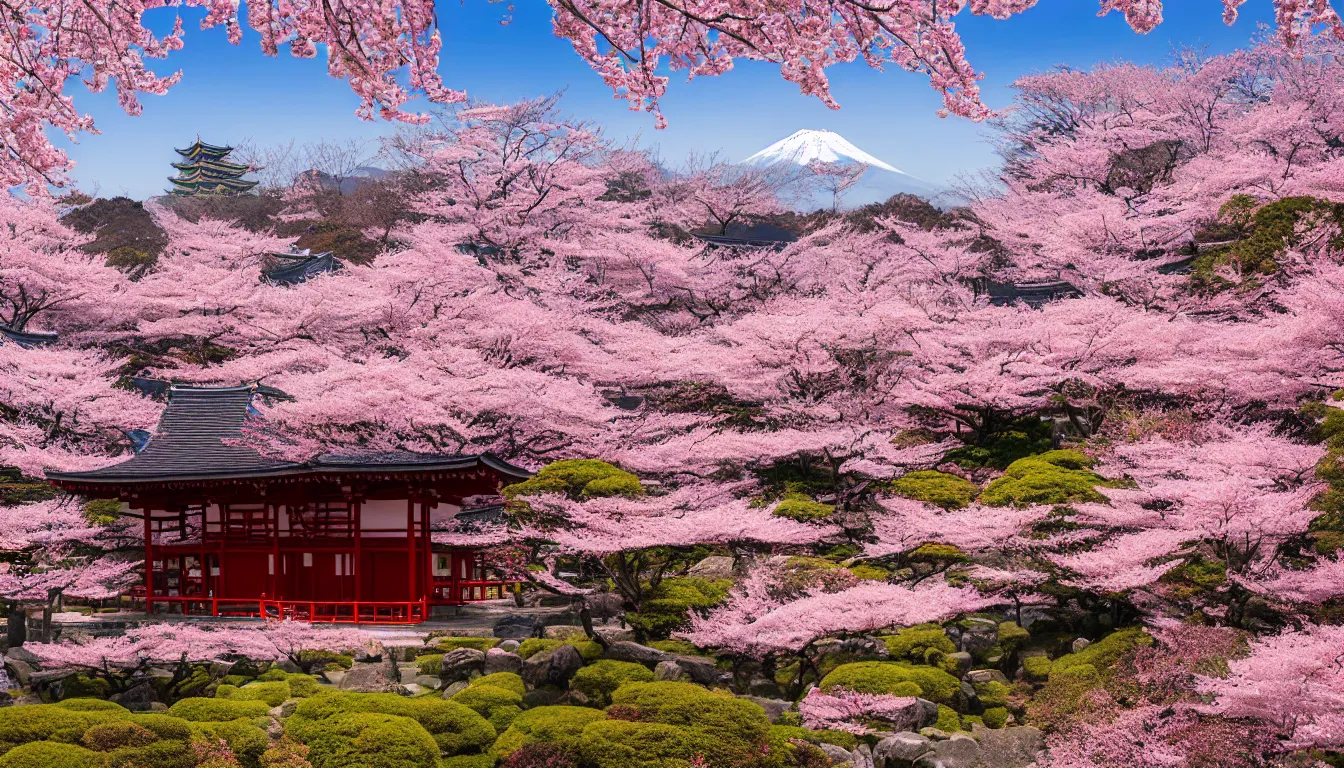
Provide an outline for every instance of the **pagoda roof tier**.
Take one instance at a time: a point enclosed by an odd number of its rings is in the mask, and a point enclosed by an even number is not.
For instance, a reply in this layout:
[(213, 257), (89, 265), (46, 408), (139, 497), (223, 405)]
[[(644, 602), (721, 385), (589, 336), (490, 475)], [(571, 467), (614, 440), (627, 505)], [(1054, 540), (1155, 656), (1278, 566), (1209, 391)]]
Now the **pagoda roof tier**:
[(251, 166), (232, 163), (219, 160), (204, 159), (183, 163), (171, 163), (173, 167), (186, 171), (201, 169), (207, 169), (230, 173), (239, 174), (245, 173), (251, 170)]
[(180, 172), (176, 178), (186, 181), (210, 180), (215, 181), (246, 181), (239, 178), (242, 174), (238, 174), (219, 170), (195, 168), (189, 172), (185, 171)]
[(328, 251), (313, 255), (305, 254), (273, 253), (269, 255), (279, 261), (277, 265), (262, 271), (262, 279), (273, 284), (289, 286), (304, 282), (320, 274), (335, 272), (343, 268), (344, 264), (334, 257), (334, 252)]
[(194, 159), (202, 156), (217, 159), (226, 156), (233, 151), (232, 147), (212, 145), (207, 143), (201, 142), (199, 139), (186, 149), (174, 149), (181, 156)]
[(246, 424), (255, 418), (252, 400), (259, 393), (256, 386), (198, 387), (172, 385), (169, 389), (169, 401), (155, 433), (143, 450), (124, 462), (100, 469), (78, 472), (46, 472), (47, 478), (58, 487), (77, 493), (130, 496), (140, 491), (154, 489), (263, 483), (269, 481), (345, 481), (412, 475), (456, 477), (491, 486), (525, 479), (532, 474), (491, 454), (428, 454), (403, 451), (319, 455), (306, 461), (298, 462), (267, 457), (241, 442)]

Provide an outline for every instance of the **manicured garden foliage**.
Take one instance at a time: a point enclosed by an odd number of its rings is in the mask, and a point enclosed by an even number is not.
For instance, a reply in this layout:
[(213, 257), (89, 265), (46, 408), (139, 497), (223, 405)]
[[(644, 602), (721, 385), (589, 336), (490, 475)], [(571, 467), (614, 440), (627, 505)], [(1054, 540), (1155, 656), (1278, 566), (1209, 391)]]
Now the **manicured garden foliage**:
[(265, 717), (271, 706), (260, 700), (249, 700), (186, 698), (169, 707), (168, 714), (186, 720), (196, 722), (222, 722), (245, 718)]
[(894, 492), (905, 497), (922, 501), (946, 509), (957, 509), (967, 507), (981, 491), (976, 485), (956, 475), (933, 470), (924, 470), (908, 473), (893, 481), (891, 487)]
[(0, 768), (100, 768), (104, 763), (104, 757), (79, 745), (41, 741), (20, 745), (0, 756)]
[(941, 669), (899, 662), (857, 662), (837, 667), (822, 680), (820, 686), (823, 690), (842, 689), (861, 693), (918, 696), (940, 704), (952, 702), (960, 686), (959, 680)]
[(543, 706), (524, 711), (514, 719), (510, 726), (493, 745), (492, 752), (504, 759), (526, 745), (542, 743), (555, 745), (559, 749), (577, 751), (581, 742), (582, 731), (588, 724), (606, 718), (602, 711), (590, 708), (569, 706)]
[(1102, 502), (1107, 499), (1095, 487), (1108, 485), (1108, 481), (1091, 470), (1094, 460), (1079, 452), (1070, 450), (1057, 450), (1017, 460), (1007, 468), (1004, 475), (989, 484), (980, 496), (980, 502), (990, 506), (1042, 504), (1063, 504), (1073, 502)]
[(445, 755), (477, 753), (489, 748), (496, 736), (496, 731), (482, 716), (458, 702), (434, 698), (407, 698), (392, 694), (357, 694), (337, 692), (324, 693), (302, 700), (287, 723), (287, 730), (292, 724), (295, 738), (309, 745), (313, 734), (322, 730), (325, 722), (336, 716), (372, 713), (409, 718), (424, 728)]
[(471, 686), (492, 686), (514, 692), (521, 697), (527, 692), (521, 676), (508, 672), (498, 672), (478, 677), (469, 682)]
[(603, 659), (586, 666), (579, 670), (571, 681), (571, 688), (585, 694), (589, 700), (599, 706), (608, 706), (611, 702), (611, 694), (625, 682), (650, 682), (654, 680), (654, 675), (646, 666), (634, 663)]

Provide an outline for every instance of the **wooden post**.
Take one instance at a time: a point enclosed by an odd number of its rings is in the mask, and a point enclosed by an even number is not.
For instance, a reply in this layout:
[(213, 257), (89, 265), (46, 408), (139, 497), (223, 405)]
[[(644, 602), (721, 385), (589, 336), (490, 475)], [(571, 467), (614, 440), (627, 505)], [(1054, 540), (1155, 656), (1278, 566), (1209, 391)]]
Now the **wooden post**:
[(353, 567), (350, 569), (353, 573), (354, 584), (353, 597), (354, 604), (353, 613), (354, 622), (358, 623), (360, 619), (359, 605), (361, 589), (362, 569), (361, 565), (362, 517), (361, 513), (362, 501), (357, 498), (352, 500), (354, 521), (354, 538)]
[(434, 586), (434, 556), (430, 531), (430, 502), (423, 502), (422, 507), (424, 567), (420, 570), (423, 576), (422, 603), (422, 618), (428, 621)]
[(145, 559), (145, 611), (148, 615), (153, 613), (153, 555), (152, 538), (149, 507), (145, 505), (142, 509), (144, 523)]
[(407, 513), (407, 546), (408, 568), (408, 591), (406, 595), (407, 602), (406, 607), (407, 617), (409, 620), (410, 601), (414, 599), (416, 579), (415, 557), (416, 547), (414, 527), (414, 520), (415, 500), (408, 498)]
[(266, 503), (267, 523), (272, 532), (272, 548), (273, 566), (271, 595), (273, 600), (278, 600), (282, 597), (279, 589), (282, 571), (282, 564), (280, 554), (278, 504)]

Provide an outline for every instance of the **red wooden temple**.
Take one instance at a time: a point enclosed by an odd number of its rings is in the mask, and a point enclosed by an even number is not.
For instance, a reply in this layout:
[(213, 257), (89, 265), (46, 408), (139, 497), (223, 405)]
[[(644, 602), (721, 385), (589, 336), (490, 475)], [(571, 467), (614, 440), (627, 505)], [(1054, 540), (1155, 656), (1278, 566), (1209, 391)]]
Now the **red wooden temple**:
[(301, 463), (271, 459), (238, 442), (258, 391), (256, 387), (194, 388), (173, 386), (157, 432), (140, 452), (123, 463), (87, 472), (47, 473), (53, 485), (76, 493), (123, 501), (123, 513), (143, 519), (145, 542), (145, 610), (189, 615), (290, 617), (312, 621), (370, 623), (417, 623), (429, 617), (435, 608), (504, 596), (505, 582), (490, 578), (481, 552), (435, 543), (435, 532), (451, 527), (458, 517), (480, 516), (482, 510), (462, 510), (468, 497), (497, 494), (501, 486), (527, 478), (530, 473), (491, 455), (436, 455), (400, 452), (365, 455), (326, 455)]

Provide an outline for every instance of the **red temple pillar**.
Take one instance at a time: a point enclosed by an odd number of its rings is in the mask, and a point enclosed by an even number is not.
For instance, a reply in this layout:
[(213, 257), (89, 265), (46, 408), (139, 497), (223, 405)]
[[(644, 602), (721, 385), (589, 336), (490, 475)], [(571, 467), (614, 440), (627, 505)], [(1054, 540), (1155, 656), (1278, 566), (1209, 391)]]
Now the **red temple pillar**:
[(361, 591), (362, 568), (361, 564), (362, 556), (361, 548), (362, 532), (362, 501), (357, 498), (351, 501), (353, 506), (354, 528), (353, 566), (350, 570), (353, 574), (354, 585), (353, 594), (353, 616), (356, 623), (360, 621), (360, 610), (359, 606)]
[(430, 502), (423, 502), (422, 507), (422, 545), (424, 561), (421, 570), (423, 580), (422, 599), (423, 618), (428, 621), (430, 606), (434, 596), (434, 559), (430, 529)]
[(145, 546), (145, 610), (147, 614), (153, 614), (153, 557), (152, 538), (149, 507), (145, 505), (142, 509), (144, 524), (143, 523)]
[(410, 602), (414, 600), (416, 580), (415, 555), (416, 547), (414, 525), (415, 500), (408, 498), (407, 513), (407, 548), (408, 570), (408, 586), (406, 595), (407, 603), (406, 608), (408, 621), (410, 618)]

